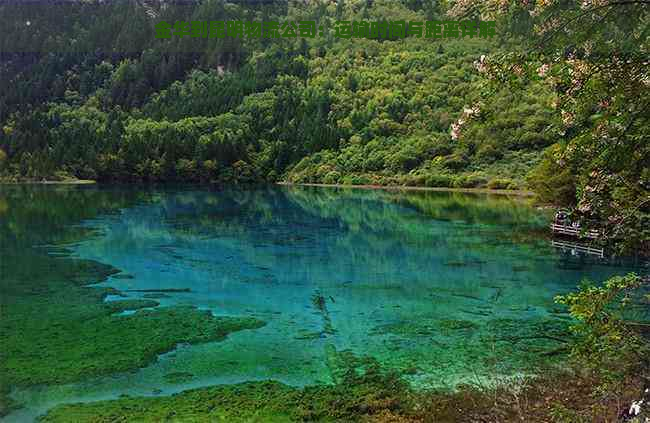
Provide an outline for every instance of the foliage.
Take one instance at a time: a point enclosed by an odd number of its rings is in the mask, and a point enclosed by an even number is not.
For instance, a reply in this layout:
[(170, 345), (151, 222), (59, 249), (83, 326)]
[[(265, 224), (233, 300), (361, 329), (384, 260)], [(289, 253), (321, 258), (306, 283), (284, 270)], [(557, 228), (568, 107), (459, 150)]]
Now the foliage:
[(540, 200), (547, 203), (554, 203), (559, 205), (568, 206), (574, 204), (576, 196), (576, 191), (574, 174), (570, 168), (561, 160), (562, 148), (559, 144), (555, 144), (544, 151), (541, 162), (531, 171), (527, 177), (528, 184), (538, 195)]
[(594, 370), (603, 375), (606, 382), (617, 382), (637, 369), (648, 353), (647, 345), (634, 330), (630, 328), (625, 319), (624, 310), (633, 297), (634, 291), (641, 286), (641, 279), (633, 273), (626, 276), (617, 276), (606, 281), (603, 286), (597, 287), (585, 282), (578, 292), (556, 297), (556, 302), (568, 306), (570, 314), (578, 321), (572, 328), (578, 339), (572, 349), (572, 354), (581, 366)]
[(556, 94), (549, 107), (555, 110), (554, 131), (557, 135), (556, 143), (529, 179), (531, 185), (545, 199), (574, 206), (581, 215), (584, 225), (600, 230), (605, 239), (622, 251), (650, 251), (650, 236), (645, 229), (650, 223), (650, 183), (648, 168), (650, 161), (649, 120), (650, 98), (648, 64), (650, 5), (647, 1), (618, 1), (612, 0), (590, 1), (543, 1), (531, 2), (486, 0), (457, 1), (449, 12), (453, 16), (478, 16), (498, 19), (500, 27), (513, 33), (513, 41), (524, 47), (505, 54), (494, 54), (477, 61), (477, 69), (486, 76), (486, 93), (503, 90), (504, 84), (517, 92), (529, 93), (531, 81), (545, 85)]
[[(479, 56), (499, 47), (486, 40), (447, 40), (442, 44), (423, 39), (393, 41), (326, 39), (264, 42), (252, 40), (231, 41), (205, 53), (169, 53), (169, 48), (127, 26), (120, 33), (110, 32), (100, 41), (90, 23), (98, 19), (98, 12), (70, 4), (68, 13), (77, 25), (61, 26), (64, 38), (73, 38), (83, 46), (136, 45), (144, 47), (127, 54), (107, 56), (82, 53), (35, 56), (29, 66), (10, 56), (3, 62), (11, 77), (2, 96), (4, 128), (0, 144), (8, 153), (6, 174), (21, 179), (51, 178), (59, 170), (77, 177), (102, 180), (153, 181), (230, 181), (240, 173), (232, 166), (238, 161), (248, 169), (242, 178), (255, 181), (274, 180), (286, 173), (289, 181), (366, 183), (397, 174), (405, 185), (425, 185), (427, 180), (456, 186), (454, 173), (479, 173), (486, 180), (505, 176), (521, 183), (529, 164), (512, 171), (501, 164), (513, 162), (510, 151), (535, 151), (551, 142), (539, 126), (549, 117), (541, 101), (550, 95), (540, 86), (521, 100), (504, 91), (494, 98), (497, 112), (486, 121), (484, 130), (476, 126), (471, 142), (455, 143), (448, 132), (449, 126), (475, 98), (477, 76), (472, 64)], [(329, 23), (338, 18), (423, 20), (441, 14), (442, 7), (431, 2), (382, 2), (353, 2), (334, 8), (315, 3), (288, 7), (265, 7), (248, 4), (224, 7), (219, 1), (160, 9), (161, 16), (219, 16), (235, 18), (262, 11), (268, 19), (317, 18)], [(57, 8), (34, 5), (43, 15), (34, 25), (60, 18)], [(124, 17), (124, 10), (102, 5), (108, 21)], [(134, 21), (142, 20), (141, 11), (131, 6)], [(27, 43), (46, 36), (36, 29)], [(519, 116), (525, 115), (526, 126), (518, 128)], [(65, 44), (56, 38), (56, 48), (65, 51)], [(7, 17), (18, 12), (8, 7)], [(494, 142), (499, 138), (513, 141), (505, 143)], [(28, 30), (12, 25), (20, 33)], [(33, 86), (54, 87), (32, 90)], [(21, 46), (8, 44), (7, 50)]]

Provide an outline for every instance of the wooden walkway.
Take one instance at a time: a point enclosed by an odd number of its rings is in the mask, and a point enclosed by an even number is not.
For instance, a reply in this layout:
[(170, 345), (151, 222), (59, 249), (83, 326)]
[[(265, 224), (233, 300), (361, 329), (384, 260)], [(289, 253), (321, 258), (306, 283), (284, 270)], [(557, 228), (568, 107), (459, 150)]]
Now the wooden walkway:
[(581, 228), (577, 228), (567, 225), (563, 225), (552, 223), (550, 227), (553, 233), (556, 234), (566, 235), (580, 238), (584, 238), (595, 239), (599, 238), (600, 234), (598, 231), (594, 230), (583, 231)]

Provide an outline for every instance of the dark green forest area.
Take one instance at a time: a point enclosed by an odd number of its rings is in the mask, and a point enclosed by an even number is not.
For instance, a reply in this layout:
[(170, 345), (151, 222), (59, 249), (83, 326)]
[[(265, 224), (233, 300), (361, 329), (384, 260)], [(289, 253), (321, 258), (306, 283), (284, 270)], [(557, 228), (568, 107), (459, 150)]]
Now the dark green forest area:
[[(624, 249), (647, 250), (650, 233), (650, 148), (648, 140), (648, 2), (526, 2), (405, 0), (251, 1), (198, 0), (179, 2), (122, 0), (113, 2), (10, 2), (0, 5), (0, 21), (8, 35), (0, 40), (0, 179), (11, 182), (77, 179), (91, 179), (103, 182), (176, 182), (237, 183), (275, 182), (511, 189), (533, 189), (543, 202), (574, 207), (582, 221), (605, 232), (606, 239)], [(444, 20), (455, 19), (496, 19), (498, 36), (491, 38), (428, 39), (344, 39), (333, 36), (337, 20)], [(315, 20), (331, 30), (313, 38), (155, 38), (155, 23), (162, 20), (287, 21)]]

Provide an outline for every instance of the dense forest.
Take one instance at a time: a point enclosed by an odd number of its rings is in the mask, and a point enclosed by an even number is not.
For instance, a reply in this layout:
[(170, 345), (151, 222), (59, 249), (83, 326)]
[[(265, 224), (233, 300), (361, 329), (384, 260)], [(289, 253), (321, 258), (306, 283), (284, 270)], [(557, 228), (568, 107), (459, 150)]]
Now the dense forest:
[[(0, 42), (0, 178), (9, 181), (88, 179), (109, 182), (186, 182), (231, 183), (278, 182), (512, 189), (534, 189), (542, 201), (573, 207), (584, 223), (600, 229), (621, 248), (650, 250), (650, 176), (648, 42), (648, 1), (441, 1), (429, 0), (249, 1), (197, 0), (179, 2), (124, 0), (109, 2), (11, 2), (0, 4), (0, 19), (7, 34)], [(497, 23), (496, 37), (373, 39), (335, 37), (333, 29), (339, 21), (447, 20), (452, 19), (494, 19)], [(156, 38), (156, 22), (209, 21), (288, 21), (315, 20), (330, 30), (313, 38)]]

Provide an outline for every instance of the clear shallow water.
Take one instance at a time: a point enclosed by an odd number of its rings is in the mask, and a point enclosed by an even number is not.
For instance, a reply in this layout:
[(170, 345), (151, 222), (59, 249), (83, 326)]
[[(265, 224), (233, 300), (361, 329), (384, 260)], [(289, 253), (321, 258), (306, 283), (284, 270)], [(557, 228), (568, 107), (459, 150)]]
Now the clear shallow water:
[[(98, 286), (116, 287), (132, 298), (142, 298), (147, 294), (128, 290), (189, 289), (156, 299), (162, 306), (191, 304), (219, 316), (252, 316), (268, 322), (263, 328), (233, 333), (224, 341), (190, 346), (182, 345), (141, 370), (58, 386), (45, 386), (16, 390), (12, 396), (28, 406), (9, 416), (6, 421), (21, 421), (41, 413), (58, 403), (114, 398), (122, 394), (159, 395), (211, 384), (273, 379), (297, 386), (334, 381), (337, 352), (346, 351), (375, 358), (380, 364), (403, 374), (416, 388), (452, 387), (459, 383), (529, 373), (562, 344), (554, 339), (561, 335), (568, 317), (552, 302), (555, 295), (572, 290), (583, 277), (600, 281), (611, 275), (627, 273), (632, 267), (608, 265), (588, 258), (560, 253), (544, 237), (548, 217), (530, 207), (524, 200), (490, 196), (433, 192), (398, 192), (277, 187), (273, 188), (210, 191), (198, 189), (147, 191), (116, 214), (98, 215), (75, 224), (90, 230), (85, 237), (67, 245), (73, 256), (109, 264), (123, 271)], [(107, 190), (108, 198), (123, 196), (123, 190)], [(25, 234), (26, 239), (41, 239), (36, 234)], [(169, 377), (180, 372), (184, 377)]]

